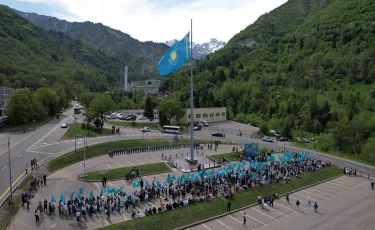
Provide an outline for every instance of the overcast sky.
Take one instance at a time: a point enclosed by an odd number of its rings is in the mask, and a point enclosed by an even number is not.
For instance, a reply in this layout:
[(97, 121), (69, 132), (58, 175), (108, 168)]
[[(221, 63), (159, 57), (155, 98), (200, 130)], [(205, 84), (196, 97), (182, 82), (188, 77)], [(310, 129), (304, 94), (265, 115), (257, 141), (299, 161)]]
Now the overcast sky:
[(288, 0), (0, 0), (0, 3), (24, 12), (33, 12), (45, 15), (52, 16), (69, 21), (86, 21), (99, 22), (112, 28), (120, 30), (129, 34), (136, 39), (143, 41), (149, 41), (162, 42), (173, 39), (182, 39), (186, 33), (190, 30), (190, 19), (193, 18), (193, 42), (203, 43), (208, 41), (213, 38), (227, 42), (232, 36), (244, 29), (248, 25), (252, 23), (261, 15), (268, 12), (286, 2)]

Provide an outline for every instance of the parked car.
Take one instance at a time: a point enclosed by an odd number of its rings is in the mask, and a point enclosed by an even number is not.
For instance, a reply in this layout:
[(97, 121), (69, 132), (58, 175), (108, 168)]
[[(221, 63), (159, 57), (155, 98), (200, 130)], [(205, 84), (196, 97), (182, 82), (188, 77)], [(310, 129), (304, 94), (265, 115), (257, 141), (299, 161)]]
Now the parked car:
[(141, 116), (137, 119), (142, 120), (147, 120), (149, 118), (142, 116)]
[(68, 126), (68, 124), (66, 123), (62, 123), (61, 126), (61, 128), (67, 128)]
[(201, 126), (197, 125), (199, 126), (195, 126), (194, 129), (196, 131), (201, 130)]
[(289, 139), (285, 137), (281, 137), (277, 140), (282, 142), (286, 141), (289, 141)]
[(136, 115), (127, 115), (125, 118), (125, 120), (129, 121), (130, 120), (136, 120), (137, 116), (136, 118)]
[(273, 139), (270, 137), (265, 137), (264, 136), (263, 141), (268, 142), (273, 142)]
[(212, 133), (212, 136), (220, 137), (224, 137), (224, 135), (225, 134), (221, 133), (217, 132), (219, 133)]
[(151, 131), (149, 127), (145, 127), (141, 129), (141, 132), (150, 132)]

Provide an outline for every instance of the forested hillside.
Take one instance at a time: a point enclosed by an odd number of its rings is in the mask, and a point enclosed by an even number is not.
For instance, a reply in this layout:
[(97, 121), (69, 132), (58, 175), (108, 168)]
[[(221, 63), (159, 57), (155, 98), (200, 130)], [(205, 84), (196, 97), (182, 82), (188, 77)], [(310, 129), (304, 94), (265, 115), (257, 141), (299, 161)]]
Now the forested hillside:
[(33, 90), (43, 87), (50, 87), (54, 85), (61, 85), (65, 88), (67, 97), (71, 98), (84, 90), (84, 88), (94, 91), (103, 92), (111, 85), (118, 85), (119, 77), (119, 68), (123, 65), (120, 61), (103, 53), (80, 41), (76, 41), (61, 33), (49, 32), (42, 29), (32, 24), (7, 8), (0, 5), (0, 85), (16, 88), (20, 88), (27, 87)]
[[(255, 125), (263, 124), (284, 134), (291, 138), (315, 136), (316, 141), (312, 144), (324, 151), (335, 150), (356, 154), (362, 151), (364, 159), (375, 161), (374, 154), (369, 150), (375, 148), (375, 115), (375, 88), (373, 84), (375, 80), (375, 0), (291, 0), (276, 9), (262, 16), (254, 23), (233, 37), (225, 48), (214, 53), (195, 65), (195, 98), (194, 103), (196, 107), (227, 106), (229, 118)], [(190, 70), (186, 67), (165, 81), (162, 90), (171, 89), (183, 104), (189, 106), (189, 78)]]
[(123, 66), (125, 65), (129, 66), (130, 75), (129, 75), (131, 80), (136, 79), (138, 80), (154, 78), (159, 76), (156, 70), (157, 63), (169, 47), (165, 44), (152, 42), (141, 42), (127, 34), (104, 25), (100, 23), (84, 22), (70, 22), (52, 17), (30, 13), (22, 12), (12, 9), (14, 11), (34, 24), (44, 29), (62, 33), (76, 40), (84, 41), (103, 52), (121, 61)]

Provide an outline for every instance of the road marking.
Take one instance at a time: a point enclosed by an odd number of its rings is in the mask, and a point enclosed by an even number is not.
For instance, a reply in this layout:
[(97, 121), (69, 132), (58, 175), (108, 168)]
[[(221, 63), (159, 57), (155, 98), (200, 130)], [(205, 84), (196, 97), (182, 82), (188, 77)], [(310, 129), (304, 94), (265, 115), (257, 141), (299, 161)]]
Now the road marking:
[(247, 216), (260, 223), (264, 225), (264, 226), (268, 226), (268, 225), (257, 219), (247, 214), (244, 214)]
[(348, 181), (344, 182), (339, 180), (335, 180), (336, 183), (343, 184), (347, 186), (352, 186), (358, 188), (358, 186), (353, 184), (351, 183), (353, 182), (346, 182)]
[(123, 180), (119, 180), (125, 185), (126, 184)]
[(65, 179), (66, 178), (63, 178), (61, 183), (63, 183)]
[(157, 177), (161, 179), (161, 180), (165, 180), (157, 175), (154, 175)]
[(106, 164), (111, 170), (112, 168), (107, 162)]
[(179, 175), (180, 175), (182, 174), (177, 171), (175, 171), (173, 172)]
[(273, 209), (269, 209), (276, 212), (280, 214), (289, 218), (289, 216), (281, 212), (276, 210), (277, 209), (271, 208)]
[(337, 183), (333, 183), (333, 182), (328, 181), (325, 183), (327, 183), (333, 186), (337, 186), (344, 189), (344, 188), (347, 189), (352, 189), (352, 187), (341, 185)]
[(251, 208), (251, 209), (264, 215), (265, 216), (266, 216), (278, 222), (278, 219), (276, 219), (262, 212), (255, 209), (256, 208)]
[(126, 160), (126, 162), (127, 162), (132, 166), (136, 166), (130, 162)]
[(325, 192), (319, 191), (318, 190), (311, 188), (307, 188), (313, 190), (316, 192), (317, 192), (328, 195), (334, 197), (336, 196), (333, 195)]
[(230, 217), (234, 220), (242, 224), (243, 223), (231, 215), (228, 215), (228, 217)]
[(156, 207), (150, 202), (148, 202), (151, 206)]
[(95, 181), (94, 183), (99, 190), (100, 188)]
[(137, 206), (136, 208), (139, 212), (141, 216), (145, 216), (144, 215), (138, 208)]
[(142, 164), (144, 164), (144, 163), (138, 160), (136, 160)]
[(234, 230), (232, 229), (223, 223), (216, 219), (215, 219), (217, 222), (221, 224), (227, 228), (231, 230)]
[(127, 221), (127, 219), (125, 215), (120, 211), (121, 214), (126, 221)]
[(150, 181), (153, 181), (148, 178), (149, 177), (144, 176), (143, 177)]
[(344, 192), (348, 191), (346, 190), (340, 189), (326, 184), (322, 184), (319, 186), (324, 186), (334, 189), (339, 190)]
[(23, 155), (21, 154), (20, 153), (17, 157), (17, 158)]
[(212, 230), (206, 226), (207, 225), (201, 224), (202, 226), (209, 230)]
[(311, 193), (303, 190), (299, 192), (304, 192), (312, 195), (315, 196), (325, 199), (329, 199), (326, 197), (325, 197), (312, 193)]
[[(342, 193), (332, 190), (326, 188), (320, 187), (318, 188), (325, 190), (336, 193), (337, 194), (341, 195)], [(312, 189), (311, 187), (310, 189)]]
[(5, 166), (0, 170), (4, 170), (7, 166)]
[[(36, 133), (35, 132), (39, 129), (36, 130), (32, 133), (21, 140), (15, 144), (10, 147), (9, 149), (11, 149), (19, 144), (32, 135)], [(5, 153), (9, 151), (7, 150), (3, 151), (1, 154), (0, 152), (0, 156)]]
[[(300, 200), (298, 199), (297, 199), (291, 196), (288, 197), (291, 198), (295, 200)], [(288, 203), (289, 202), (285, 201), (281, 199), (281, 201), (286, 202), (284, 203)], [(301, 206), (300, 205), (301, 208), (306, 209), (305, 207)], [(296, 204), (290, 203), (289, 204), (295, 205)]]
[(125, 167), (123, 165), (118, 162), (115, 162), (121, 167)]
[[(12, 184), (13, 187), (19, 179), (26, 173), (24, 171)], [(7, 192), (11, 189), (10, 188), (9, 186), (6, 191), (0, 196), (0, 200), (3, 198), (6, 193), (9, 193)]]

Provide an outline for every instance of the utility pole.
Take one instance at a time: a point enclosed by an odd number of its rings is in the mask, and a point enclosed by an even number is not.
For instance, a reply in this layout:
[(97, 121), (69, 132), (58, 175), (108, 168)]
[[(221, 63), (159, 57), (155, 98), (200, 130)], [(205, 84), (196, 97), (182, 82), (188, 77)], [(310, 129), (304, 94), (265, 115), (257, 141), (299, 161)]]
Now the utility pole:
[(84, 176), (86, 176), (86, 137), (84, 134)]
[(34, 115), (33, 106), (31, 106), (32, 112), (33, 125), (33, 129), (35, 132), (35, 122)]
[(9, 177), (10, 189), (9, 204), (9, 205), (13, 203), (12, 196), (12, 182), (11, 169), (11, 165), (10, 150), (10, 135), (8, 135), (8, 153), (9, 163), (8, 161), (9, 167), (8, 165), (9, 169)]

